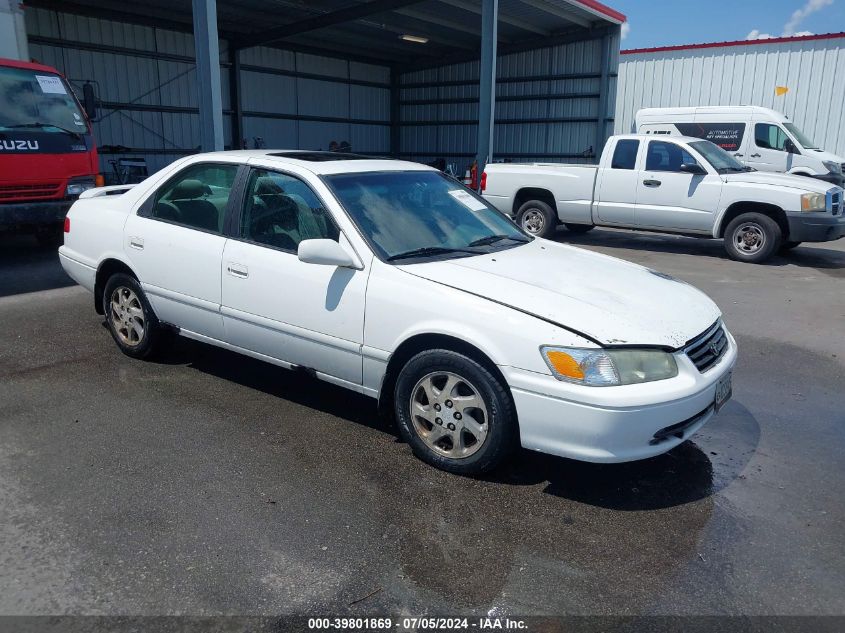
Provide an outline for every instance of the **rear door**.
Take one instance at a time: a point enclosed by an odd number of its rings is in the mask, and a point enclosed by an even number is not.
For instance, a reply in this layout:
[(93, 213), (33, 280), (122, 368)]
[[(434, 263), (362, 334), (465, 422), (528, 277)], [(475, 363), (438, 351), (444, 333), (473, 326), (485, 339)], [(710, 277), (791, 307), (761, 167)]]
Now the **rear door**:
[(159, 319), (189, 331), (219, 340), (223, 339), (223, 325), (220, 313), (221, 295), (221, 262), (226, 239), (223, 229), (239, 165), (234, 163), (194, 163), (176, 174), (149, 196), (135, 214), (130, 215), (124, 229), (125, 251)]
[(613, 149), (611, 160), (609, 165), (599, 168), (598, 180), (595, 195), (595, 212), (598, 218), (597, 223), (612, 225), (631, 225), (634, 221), (634, 212), (638, 174), (636, 168), (640, 144), (639, 139), (618, 139)]
[[(680, 144), (663, 140), (649, 140), (646, 147), (644, 168), (638, 172), (635, 219), (636, 226), (641, 228), (660, 229), (682, 232), (710, 233), (721, 193), (722, 181), (712, 170), (708, 164), (698, 160)], [(708, 171), (708, 175), (699, 175), (682, 172), (679, 167), (684, 164), (698, 164)]]
[(361, 270), (300, 262), (297, 255), (298, 244), (305, 239), (332, 239), (352, 248), (324, 203), (303, 178), (293, 173), (253, 168), (249, 174), (237, 222), (223, 253), (222, 264), (222, 309), (227, 341), (232, 344), (282, 361), (312, 369), (347, 383), (360, 384), (362, 380), (362, 355), (365, 294), (369, 263)]

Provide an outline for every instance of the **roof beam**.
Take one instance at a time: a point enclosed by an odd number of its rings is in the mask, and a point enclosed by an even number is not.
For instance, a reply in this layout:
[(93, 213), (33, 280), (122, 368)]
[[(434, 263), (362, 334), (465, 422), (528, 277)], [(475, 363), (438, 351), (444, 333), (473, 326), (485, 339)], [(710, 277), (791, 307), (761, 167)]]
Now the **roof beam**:
[[(499, 13), (498, 21), (518, 28), (527, 31), (532, 32), (547, 37), (551, 35), (551, 32), (528, 22), (509, 16)], [(481, 16), (481, 7), (464, 0), (439, 0), (451, 6), (457, 7)]]
[(589, 28), (591, 25), (591, 21), (550, 3), (545, 0), (521, 0), (523, 3), (549, 14), (566, 20), (582, 27)]
[(240, 37), (234, 43), (237, 48), (245, 48), (273, 43), (291, 36), (344, 23), (354, 21), (375, 14), (389, 11), (421, 2), (423, 0), (371, 0), (363, 3), (358, 3), (351, 6), (277, 27), (249, 36)]
[[(463, 32), (479, 38), (479, 29), (470, 27), (458, 22), (445, 19), (414, 9), (403, 9), (394, 10), (395, 13), (440, 26), (456, 31)], [(498, 40), (505, 43), (510, 42), (510, 38), (506, 38), (499, 35)]]

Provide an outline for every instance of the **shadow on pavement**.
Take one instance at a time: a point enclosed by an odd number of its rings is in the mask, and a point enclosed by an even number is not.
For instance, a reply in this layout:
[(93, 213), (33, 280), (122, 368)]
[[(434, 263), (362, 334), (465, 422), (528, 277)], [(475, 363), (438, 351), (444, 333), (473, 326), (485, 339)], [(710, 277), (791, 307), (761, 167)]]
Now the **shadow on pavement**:
[(75, 283), (65, 274), (58, 259), (57, 248), (51, 247), (47, 248), (40, 246), (32, 235), (23, 235), (0, 233), (0, 297), (53, 289), (70, 286)]

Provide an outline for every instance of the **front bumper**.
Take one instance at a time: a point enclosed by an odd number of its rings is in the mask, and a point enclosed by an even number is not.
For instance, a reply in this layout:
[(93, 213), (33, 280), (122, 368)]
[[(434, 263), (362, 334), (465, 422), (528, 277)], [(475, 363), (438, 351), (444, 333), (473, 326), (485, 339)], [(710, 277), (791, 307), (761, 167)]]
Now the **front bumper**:
[(789, 229), (788, 241), (803, 242), (823, 242), (837, 240), (845, 235), (845, 215), (841, 212), (835, 216), (828, 213), (788, 213), (787, 218)]
[(675, 353), (680, 375), (672, 379), (641, 384), (616, 387), (585, 387), (558, 381), (551, 376), (507, 367), (501, 368), (510, 386), (518, 414), (521, 443), (524, 448), (564, 457), (590, 462), (613, 463), (644, 459), (667, 452), (687, 439), (714, 416), (714, 403), (717, 384), (736, 365), (737, 349), (734, 338), (728, 333), (729, 346), (717, 364), (701, 374), (683, 352)]
[(31, 226), (41, 226), (59, 223), (63, 221), (69, 209), (75, 200), (71, 199), (50, 201), (38, 201), (19, 203), (0, 203), (0, 227)]

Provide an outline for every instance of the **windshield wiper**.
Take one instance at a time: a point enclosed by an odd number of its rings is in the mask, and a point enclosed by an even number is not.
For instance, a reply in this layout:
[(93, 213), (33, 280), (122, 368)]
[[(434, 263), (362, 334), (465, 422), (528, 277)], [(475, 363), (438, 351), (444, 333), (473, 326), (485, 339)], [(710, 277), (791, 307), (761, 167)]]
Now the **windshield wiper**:
[(411, 250), (386, 257), (386, 261), (392, 261), (417, 257), (423, 257), (431, 255), (436, 255), (454, 253), (469, 253), (474, 255), (483, 254), (481, 251), (467, 249), (435, 246), (429, 246)]
[(526, 238), (510, 236), (508, 235), (489, 235), (473, 241), (468, 244), (469, 247), (483, 246), (492, 244), (499, 241), (507, 239), (521, 243), (528, 243), (530, 240)]
[(46, 128), (51, 127), (57, 129), (66, 134), (70, 135), (79, 140), (82, 140), (82, 135), (78, 132), (57, 125), (40, 122), (31, 122), (33, 123), (20, 124), (5, 126), (8, 129), (35, 128)]

